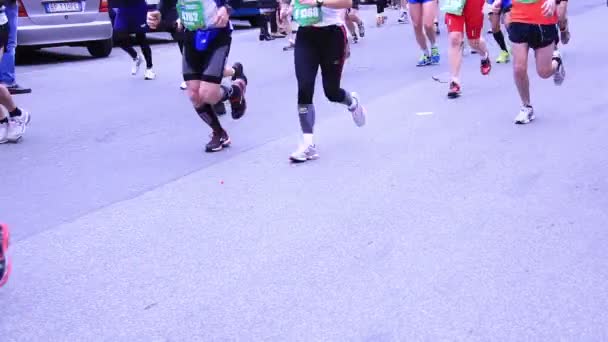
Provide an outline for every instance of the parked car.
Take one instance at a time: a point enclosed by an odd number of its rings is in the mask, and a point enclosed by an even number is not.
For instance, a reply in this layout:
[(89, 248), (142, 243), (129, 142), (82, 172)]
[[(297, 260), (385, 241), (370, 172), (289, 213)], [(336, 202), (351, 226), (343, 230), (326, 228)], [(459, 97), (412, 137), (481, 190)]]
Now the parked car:
[(113, 46), (112, 37), (112, 27), (109, 20), (107, 0), (89, 0), (83, 1), (75, 0), (18, 0), (19, 11), (18, 16), (18, 36), (17, 40), (20, 47), (36, 48), (69, 45), (67, 46), (86, 46), (90, 54), (95, 57), (106, 57), (110, 55)]
[(241, 20), (245, 20), (249, 22), (251, 26), (256, 27), (259, 22), (258, 18), (261, 14), (261, 9), (265, 9), (274, 8), (278, 5), (276, 0), (241, 0), (239, 1), (233, 1), (233, 13), (231, 14), (231, 18)]

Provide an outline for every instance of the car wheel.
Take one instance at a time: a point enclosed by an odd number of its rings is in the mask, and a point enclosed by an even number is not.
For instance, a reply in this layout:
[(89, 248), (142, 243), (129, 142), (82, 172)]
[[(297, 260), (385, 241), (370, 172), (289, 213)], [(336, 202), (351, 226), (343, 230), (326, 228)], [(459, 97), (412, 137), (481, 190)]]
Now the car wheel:
[(93, 57), (98, 58), (103, 58), (108, 57), (111, 53), (113, 47), (113, 43), (112, 39), (105, 39), (107, 40), (92, 41), (87, 44), (87, 48), (89, 52)]

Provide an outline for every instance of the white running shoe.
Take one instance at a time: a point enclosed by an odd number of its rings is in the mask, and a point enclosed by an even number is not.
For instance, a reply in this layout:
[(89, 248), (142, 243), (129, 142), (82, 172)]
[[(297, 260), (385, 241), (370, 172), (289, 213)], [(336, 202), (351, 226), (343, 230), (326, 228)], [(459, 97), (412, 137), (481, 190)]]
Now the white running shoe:
[(515, 124), (527, 124), (534, 120), (535, 116), (533, 108), (530, 106), (524, 106), (526, 105), (522, 106), (519, 112), (514, 121)]
[(558, 86), (560, 86), (564, 81), (566, 74), (562, 59), (561, 54), (558, 50), (554, 50), (552, 60), (557, 62), (558, 63), (558, 67), (555, 71), (553, 76), (554, 78), (554, 84)]
[(352, 91), (351, 96), (356, 103), (355, 103), (353, 108), (348, 108), (351, 113), (354, 121), (357, 126), (360, 127), (364, 126), (366, 122), (366, 110), (362, 105), (358, 94)]
[(156, 75), (152, 69), (146, 69), (144, 76), (145, 80), (154, 80), (156, 77)]
[(297, 150), (290, 155), (290, 160), (293, 162), (305, 162), (309, 160), (314, 160), (319, 158), (315, 145), (310, 145), (300, 144)]
[(9, 142), (16, 142), (22, 137), (25, 132), (27, 127), (31, 120), (31, 116), (29, 112), (22, 110), (22, 115), (15, 117), (9, 119), (9, 126), (7, 138)]
[(185, 90), (187, 89), (187, 85), (185, 81), (180, 84), (180, 88), (181, 90)]
[(138, 73), (143, 60), (141, 56), (139, 54), (133, 61), (133, 65), (131, 70), (131, 74), (133, 75), (137, 75)]
[(8, 136), (9, 127), (9, 123), (3, 123), (1, 124), (0, 125), (0, 144), (2, 144), (8, 142), (7, 136)]

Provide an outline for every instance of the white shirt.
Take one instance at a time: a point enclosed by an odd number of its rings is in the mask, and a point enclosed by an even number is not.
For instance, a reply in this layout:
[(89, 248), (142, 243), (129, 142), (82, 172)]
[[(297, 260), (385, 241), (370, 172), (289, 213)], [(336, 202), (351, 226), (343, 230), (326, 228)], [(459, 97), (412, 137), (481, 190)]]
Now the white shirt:
[(323, 6), (321, 7), (322, 15), (321, 22), (312, 25), (316, 27), (321, 27), (335, 25), (342, 26), (344, 23), (344, 17), (345, 9), (334, 9)]

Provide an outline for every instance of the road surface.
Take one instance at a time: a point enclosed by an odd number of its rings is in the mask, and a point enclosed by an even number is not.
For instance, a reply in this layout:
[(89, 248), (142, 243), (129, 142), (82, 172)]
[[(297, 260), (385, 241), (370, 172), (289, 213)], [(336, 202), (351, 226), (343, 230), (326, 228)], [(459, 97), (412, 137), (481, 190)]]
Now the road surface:
[(38, 55), (18, 68), (19, 82), (34, 89), (32, 94), (15, 98), (34, 115), (29, 132), (20, 144), (1, 146), (4, 163), (0, 216), (13, 227), (14, 272), (7, 286), (0, 290), (0, 334), (2, 341), (259, 341), (548, 340), (604, 341), (608, 339), (608, 265), (605, 258), (608, 241), (608, 97), (607, 46), (597, 41), (608, 34), (604, 22), (607, 10), (603, 0), (571, 3), (572, 42), (563, 49), (568, 75), (560, 88), (530, 72), (537, 121), (525, 127), (511, 124), (520, 107), (509, 65), (495, 65), (489, 77), (480, 76), (477, 56), (467, 56), (463, 70), (463, 97), (455, 101), (446, 99), (447, 86), (430, 79), (447, 71), (446, 36), (441, 34), (442, 65), (425, 68), (413, 67), (418, 55), (410, 25), (396, 25), (396, 11), (390, 11), (390, 25), (381, 29), (372, 28), (374, 7), (363, 6), (369, 35), (351, 51), (342, 86), (359, 92), (368, 109), (368, 125), (357, 129), (343, 107), (326, 103), (319, 83), (316, 95), (318, 144), (322, 159), (302, 165), (289, 165), (286, 157), (296, 147), (299, 129), (292, 53), (280, 51), (285, 41), (259, 42), (255, 31), (240, 31), (235, 36), (230, 61), (243, 61), (250, 80), (248, 114), (241, 120), (222, 119), (233, 140), (233, 147), (216, 155), (202, 152), (209, 130), (201, 123), (178, 86), (181, 81), (179, 52), (173, 44), (154, 45), (155, 82), (131, 77), (129, 57), (117, 48), (109, 59), (89, 59), (84, 49), (60, 49)]

